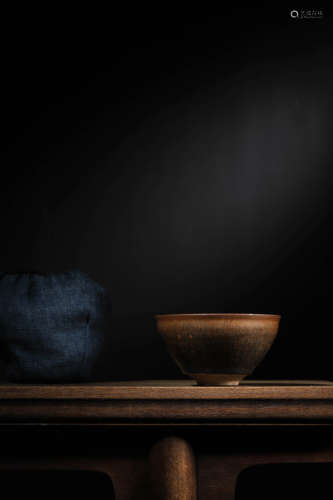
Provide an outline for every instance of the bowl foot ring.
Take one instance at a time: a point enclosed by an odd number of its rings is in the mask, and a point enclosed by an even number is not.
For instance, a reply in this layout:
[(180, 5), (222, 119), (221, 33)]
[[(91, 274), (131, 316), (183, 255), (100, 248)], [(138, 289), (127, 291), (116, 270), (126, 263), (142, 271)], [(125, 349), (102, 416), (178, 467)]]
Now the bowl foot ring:
[(247, 375), (233, 374), (211, 374), (191, 373), (190, 376), (196, 381), (198, 385), (203, 386), (237, 386), (240, 382)]

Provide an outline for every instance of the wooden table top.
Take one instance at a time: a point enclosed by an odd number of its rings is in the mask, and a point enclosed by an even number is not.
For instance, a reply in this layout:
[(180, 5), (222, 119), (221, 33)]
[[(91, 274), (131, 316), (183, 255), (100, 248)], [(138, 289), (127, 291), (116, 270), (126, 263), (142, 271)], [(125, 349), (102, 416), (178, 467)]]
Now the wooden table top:
[(199, 386), (191, 380), (147, 380), (141, 381), (106, 382), (98, 383), (38, 385), (34, 384), (0, 384), (0, 401), (7, 399), (15, 400), (24, 399), (63, 399), (70, 400), (85, 399), (90, 400), (129, 399), (140, 400), (155, 399), (159, 400), (172, 399), (191, 400), (202, 399), (206, 400), (215, 399), (256, 399), (260, 400), (267, 399), (329, 399), (333, 397), (333, 382), (325, 381), (258, 381), (252, 380), (243, 382), (238, 386)]
[(318, 424), (333, 425), (333, 383), (328, 381), (245, 381), (240, 386), (200, 387), (190, 380), (111, 382), (88, 384), (44, 385), (34, 385), (0, 384), (0, 424), (50, 424), (137, 425), (181, 425), (288, 424)]

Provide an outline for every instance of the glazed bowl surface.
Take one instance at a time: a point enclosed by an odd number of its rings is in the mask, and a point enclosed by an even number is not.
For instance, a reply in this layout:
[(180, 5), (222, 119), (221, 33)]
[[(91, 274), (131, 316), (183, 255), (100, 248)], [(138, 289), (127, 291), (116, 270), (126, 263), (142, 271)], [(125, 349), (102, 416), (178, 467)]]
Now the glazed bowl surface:
[(155, 316), (157, 324), (157, 330), (165, 341), (168, 351), (184, 373), (196, 380), (199, 385), (238, 385), (243, 378), (250, 375), (267, 354), (278, 332), (280, 315), (272, 314), (221, 313), (195, 314), (160, 314)]

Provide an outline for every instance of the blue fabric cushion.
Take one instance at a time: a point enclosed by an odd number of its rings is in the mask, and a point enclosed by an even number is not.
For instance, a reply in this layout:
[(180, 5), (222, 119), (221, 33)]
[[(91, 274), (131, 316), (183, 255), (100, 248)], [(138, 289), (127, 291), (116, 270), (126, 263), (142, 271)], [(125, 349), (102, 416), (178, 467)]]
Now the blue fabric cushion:
[(105, 289), (79, 270), (55, 274), (29, 273), (0, 273), (0, 379), (15, 382), (58, 383), (88, 381), (98, 378), (98, 360), (110, 330), (111, 303)]

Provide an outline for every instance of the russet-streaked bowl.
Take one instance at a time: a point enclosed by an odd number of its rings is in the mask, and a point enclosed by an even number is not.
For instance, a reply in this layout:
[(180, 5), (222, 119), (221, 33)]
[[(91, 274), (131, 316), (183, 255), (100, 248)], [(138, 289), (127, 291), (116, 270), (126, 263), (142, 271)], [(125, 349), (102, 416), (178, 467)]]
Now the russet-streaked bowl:
[(278, 332), (280, 316), (271, 314), (205, 313), (201, 314), (162, 314), (156, 315), (157, 329), (163, 338), (171, 355), (183, 372), (196, 380), (199, 385), (238, 385), (243, 378), (251, 374), (268, 352)]

